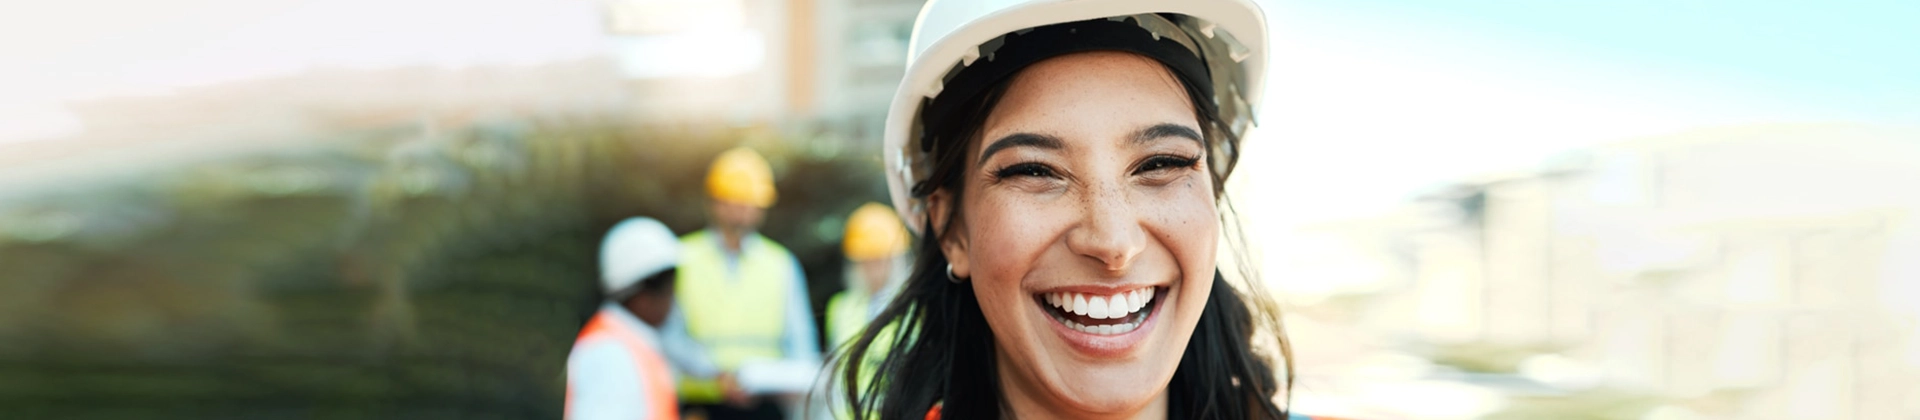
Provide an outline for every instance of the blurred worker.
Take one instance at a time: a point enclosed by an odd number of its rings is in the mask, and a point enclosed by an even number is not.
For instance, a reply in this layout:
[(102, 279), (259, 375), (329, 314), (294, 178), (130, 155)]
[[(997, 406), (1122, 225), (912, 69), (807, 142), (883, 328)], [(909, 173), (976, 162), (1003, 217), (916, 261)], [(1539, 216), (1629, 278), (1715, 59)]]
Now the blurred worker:
[(854, 337), (890, 300), (899, 281), (904, 279), (906, 263), (902, 259), (909, 247), (908, 234), (895, 212), (888, 206), (869, 202), (858, 208), (848, 219), (843, 239), (843, 251), (850, 263), (847, 290), (836, 295), (829, 300), (827, 311), (827, 326), (831, 345), (836, 347)]
[[(895, 212), (888, 206), (869, 202), (856, 209), (847, 220), (843, 240), (843, 251), (850, 264), (846, 272), (846, 290), (829, 299), (826, 315), (830, 348), (838, 348), (853, 340), (892, 299), (900, 282), (908, 275), (908, 262), (904, 259), (910, 244), (909, 234)], [(865, 387), (888, 353), (888, 346), (876, 345), (862, 357), (864, 377), (853, 386)], [(842, 391), (818, 392), (816, 404), (835, 409), (835, 418), (854, 418), (847, 406), (830, 397)], [(894, 327), (890, 324), (883, 328), (879, 343), (890, 342)]]
[(679, 418), (672, 373), (660, 350), (660, 340), (654, 328), (663, 324), (673, 305), (674, 281), (680, 246), (676, 237), (666, 226), (651, 218), (630, 218), (615, 226), (603, 241), (600, 258), (602, 287), (608, 300), (583, 329), (568, 359), (568, 390), (565, 411), (567, 419), (654, 420)]
[(691, 361), (680, 364), (686, 369), (678, 388), (688, 417), (702, 416), (714, 420), (739, 419), (777, 419), (783, 417), (782, 403), (797, 406), (821, 365), (803, 271), (788, 249), (757, 233), (767, 209), (775, 200), (773, 176), (767, 161), (751, 149), (737, 148), (722, 152), (712, 164), (706, 182), (710, 199), (711, 227), (682, 237), (682, 258), (676, 283), (678, 309), (665, 328), (666, 341), (691, 340), (704, 349), (707, 362)]

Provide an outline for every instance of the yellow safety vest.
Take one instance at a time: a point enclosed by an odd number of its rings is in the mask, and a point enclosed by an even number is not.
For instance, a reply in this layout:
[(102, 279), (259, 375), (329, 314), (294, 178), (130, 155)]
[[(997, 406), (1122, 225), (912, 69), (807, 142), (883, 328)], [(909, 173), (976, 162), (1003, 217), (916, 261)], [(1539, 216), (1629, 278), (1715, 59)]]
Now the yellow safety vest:
[[(725, 253), (713, 233), (703, 230), (682, 237), (682, 252), (675, 285), (676, 303), (681, 307), (690, 336), (705, 348), (711, 361), (723, 371), (733, 371), (750, 359), (779, 360), (783, 354), (780, 344), (786, 322), (787, 304), (792, 283), (793, 257), (783, 246), (761, 236), (746, 237), (737, 266), (729, 268)], [(718, 403), (725, 399), (717, 381), (682, 378), (679, 387), (682, 401), (701, 404)]]
[[(869, 295), (856, 293), (850, 290), (835, 295), (828, 303), (828, 323), (829, 335), (835, 348), (845, 350), (844, 346), (856, 339), (872, 320), (868, 318)], [(896, 323), (890, 323), (881, 329), (861, 361), (861, 376), (851, 386), (863, 393), (876, 375), (880, 365), (891, 351), (896, 332)], [(852, 418), (851, 413), (839, 412), (837, 418)]]
[(868, 296), (864, 294), (856, 294), (852, 289), (833, 295), (828, 304), (828, 335), (830, 339), (829, 343), (836, 347), (846, 344), (855, 338), (860, 331), (869, 321), (867, 317), (869, 302)]

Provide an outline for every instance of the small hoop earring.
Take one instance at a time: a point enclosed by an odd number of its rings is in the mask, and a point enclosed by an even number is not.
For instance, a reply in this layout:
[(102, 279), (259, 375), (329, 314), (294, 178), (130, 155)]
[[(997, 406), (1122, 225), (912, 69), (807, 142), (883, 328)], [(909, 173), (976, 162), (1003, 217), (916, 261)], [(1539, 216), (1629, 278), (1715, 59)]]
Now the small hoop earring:
[(946, 275), (949, 281), (955, 283), (963, 283), (966, 279), (957, 277), (954, 273), (952, 264), (949, 263), (946, 268)]

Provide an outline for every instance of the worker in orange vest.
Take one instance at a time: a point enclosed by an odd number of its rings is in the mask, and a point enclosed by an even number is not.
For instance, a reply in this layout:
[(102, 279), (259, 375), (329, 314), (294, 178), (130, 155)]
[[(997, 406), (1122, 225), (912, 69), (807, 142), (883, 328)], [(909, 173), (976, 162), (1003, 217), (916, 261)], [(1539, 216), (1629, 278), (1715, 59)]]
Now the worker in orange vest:
[(680, 418), (673, 373), (661, 351), (661, 342), (655, 329), (664, 323), (673, 304), (674, 286), (680, 251), (678, 238), (663, 224), (651, 218), (631, 218), (615, 226), (603, 241), (600, 258), (602, 285), (608, 300), (583, 329), (568, 359), (568, 387), (565, 416), (569, 419), (652, 420)]

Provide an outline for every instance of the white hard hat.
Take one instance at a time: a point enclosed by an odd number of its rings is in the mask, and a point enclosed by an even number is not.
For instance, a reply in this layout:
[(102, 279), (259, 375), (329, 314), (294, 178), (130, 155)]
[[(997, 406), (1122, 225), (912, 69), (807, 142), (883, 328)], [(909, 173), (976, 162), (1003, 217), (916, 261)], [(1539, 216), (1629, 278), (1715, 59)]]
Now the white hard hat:
[(653, 218), (636, 217), (624, 220), (611, 229), (602, 244), (600, 251), (601, 276), (603, 289), (610, 298), (635, 286), (639, 281), (677, 266), (680, 245), (678, 239), (668, 227)]
[(915, 232), (922, 228), (924, 205), (912, 196), (911, 190), (932, 168), (923, 142), (922, 111), (938, 97), (971, 66), (995, 59), (994, 53), (1013, 36), (1055, 24), (1103, 19), (1136, 25), (1155, 42), (1170, 38), (1201, 59), (1193, 67), (1200, 74), (1185, 78), (1209, 80), (1210, 101), (1237, 136), (1252, 125), (1253, 107), (1259, 103), (1266, 60), (1266, 22), (1260, 9), (1249, 0), (931, 0), (923, 7), (914, 26), (906, 73), (893, 98), (885, 127), (883, 157), (894, 208)]

